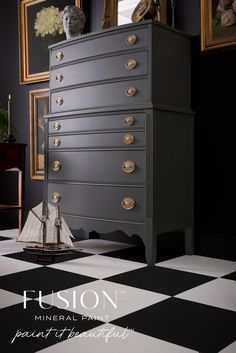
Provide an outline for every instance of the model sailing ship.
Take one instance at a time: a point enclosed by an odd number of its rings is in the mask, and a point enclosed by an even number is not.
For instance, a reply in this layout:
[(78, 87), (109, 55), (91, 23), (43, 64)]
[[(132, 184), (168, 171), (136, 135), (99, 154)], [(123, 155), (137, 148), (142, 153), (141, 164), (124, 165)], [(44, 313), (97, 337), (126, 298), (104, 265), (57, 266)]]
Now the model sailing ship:
[(55, 207), (45, 201), (43, 201), (38, 205), (30, 210), (29, 214), (23, 229), (19, 237), (18, 241), (32, 244), (24, 247), (24, 251), (31, 254), (40, 255), (62, 255), (66, 253), (71, 253), (74, 249), (74, 247), (71, 238), (74, 238), (62, 215), (61, 217), (59, 206)]

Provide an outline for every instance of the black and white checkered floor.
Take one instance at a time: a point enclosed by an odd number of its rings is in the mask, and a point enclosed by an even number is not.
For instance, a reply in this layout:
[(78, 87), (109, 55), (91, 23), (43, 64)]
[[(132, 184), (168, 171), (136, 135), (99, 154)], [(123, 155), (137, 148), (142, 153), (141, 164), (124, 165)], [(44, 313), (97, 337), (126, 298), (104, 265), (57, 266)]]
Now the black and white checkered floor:
[[(77, 243), (84, 251), (61, 257), (55, 263), (48, 265), (38, 264), (35, 259), (22, 251), (22, 244), (16, 242), (17, 230), (0, 231), (0, 264), (1, 284), (0, 289), (1, 337), (0, 348), (3, 353), (19, 352), (30, 353), (36, 352), (53, 353), (164, 353), (211, 352), (236, 353), (236, 262), (197, 256), (183, 256), (157, 263), (155, 267), (148, 268), (144, 262), (130, 261), (130, 257), (136, 251), (135, 247), (127, 244), (95, 239), (81, 241)], [(25, 299), (23, 295), (26, 290)]]

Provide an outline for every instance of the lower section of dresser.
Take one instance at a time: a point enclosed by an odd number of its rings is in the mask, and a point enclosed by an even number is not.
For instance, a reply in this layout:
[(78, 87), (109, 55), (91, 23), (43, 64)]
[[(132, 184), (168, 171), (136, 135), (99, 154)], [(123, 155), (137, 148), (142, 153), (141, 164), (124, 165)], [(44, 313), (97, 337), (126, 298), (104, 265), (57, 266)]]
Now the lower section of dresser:
[[(144, 223), (135, 223), (123, 222), (108, 220), (92, 218), (82, 217), (65, 214), (62, 214), (71, 230), (74, 235), (78, 234), (82, 229), (85, 234), (85, 238), (89, 238), (89, 234), (95, 231), (100, 234), (108, 234), (116, 231), (120, 231), (131, 237), (135, 235), (139, 236), (142, 240), (144, 244), (145, 248), (146, 263), (150, 266), (155, 265), (158, 245), (158, 230), (157, 226), (153, 220), (149, 219)], [(193, 234), (192, 227), (190, 226), (181, 228), (181, 230), (184, 230), (185, 236), (185, 252), (188, 256), (193, 254)], [(173, 229), (168, 230), (173, 232)]]

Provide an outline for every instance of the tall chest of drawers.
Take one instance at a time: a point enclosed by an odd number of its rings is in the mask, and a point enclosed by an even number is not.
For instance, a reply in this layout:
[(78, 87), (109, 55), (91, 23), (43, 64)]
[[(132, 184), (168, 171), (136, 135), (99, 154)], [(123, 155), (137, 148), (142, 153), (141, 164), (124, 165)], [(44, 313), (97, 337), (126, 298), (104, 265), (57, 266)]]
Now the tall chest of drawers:
[(141, 237), (145, 245), (147, 264), (154, 265), (158, 246), (158, 234), (182, 229), (185, 233), (186, 254), (193, 254), (193, 115), (191, 110), (190, 69), (190, 38), (182, 33), (161, 25), (157, 25), (150, 20), (96, 32), (58, 43), (50, 47), (50, 112), (46, 119), (47, 132), (46, 183), (46, 191), (49, 202), (60, 205), (61, 210), (71, 229), (75, 231), (81, 228), (87, 233), (94, 231), (104, 234), (119, 230), (130, 236), (135, 234)]

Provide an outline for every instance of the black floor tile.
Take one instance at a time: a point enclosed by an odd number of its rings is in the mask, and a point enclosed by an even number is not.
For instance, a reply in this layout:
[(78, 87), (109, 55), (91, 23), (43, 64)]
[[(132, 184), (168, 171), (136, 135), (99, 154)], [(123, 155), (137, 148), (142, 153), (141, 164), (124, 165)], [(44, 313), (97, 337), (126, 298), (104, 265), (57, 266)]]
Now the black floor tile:
[(231, 343), (236, 339), (236, 313), (231, 311), (174, 298), (170, 298), (157, 304), (148, 307), (113, 321), (112, 324), (129, 328), (144, 334), (195, 350), (202, 353), (214, 353), (218, 352)]
[(58, 263), (76, 259), (88, 256), (89, 256), (93, 255), (88, 253), (80, 251), (82, 252), (76, 252), (72, 254), (68, 254), (59, 256), (49, 256), (49, 257), (33, 255), (32, 254), (28, 254), (24, 252), (13, 253), (5, 255), (3, 256), (7, 257), (32, 263), (38, 264), (49, 265), (54, 263)]
[(120, 259), (134, 261), (144, 263), (146, 263), (145, 253), (145, 249), (144, 247), (140, 247), (134, 246), (135, 247), (131, 247), (114, 251), (101, 254), (102, 255), (110, 257), (118, 258)]
[(12, 238), (1, 236), (0, 237), (0, 241), (9, 240), (13, 239)]
[(234, 272), (222, 277), (223, 278), (236, 281), (236, 271)]
[(20, 272), (4, 276), (1, 277), (0, 288), (22, 295), (24, 290), (35, 290), (35, 292), (29, 292), (27, 297), (34, 298), (38, 298), (38, 291), (42, 290), (42, 295), (50, 294), (52, 291), (55, 292), (68, 288), (73, 287), (91, 282), (98, 279), (90, 277), (69, 272), (50, 268), (51, 267), (42, 267), (34, 269)]
[(215, 279), (216, 278), (187, 272), (164, 268), (157, 266), (152, 267), (146, 267), (132, 271), (106, 278), (106, 281), (110, 281), (139, 288), (173, 296), (192, 288)]
[[(25, 310), (22, 303), (2, 309), (0, 311), (1, 319), (4, 324), (1, 327), (1, 351), (4, 353), (14, 353), (18, 352), (33, 353), (57, 343), (63, 341), (72, 337), (72, 332), (84, 332), (101, 325), (103, 323), (96, 320), (83, 320), (81, 315), (74, 313), (55, 307), (45, 310), (40, 307), (38, 302), (34, 301), (28, 301)], [(45, 337), (21, 337), (23, 332), (26, 336), (28, 331), (28, 336), (34, 334), (34, 336), (42, 332)], [(53, 318), (54, 315), (54, 321), (43, 321), (42, 318), (46, 316)], [(56, 320), (59, 316), (64, 317), (64, 320)], [(14, 340), (17, 333), (18, 337)]]

